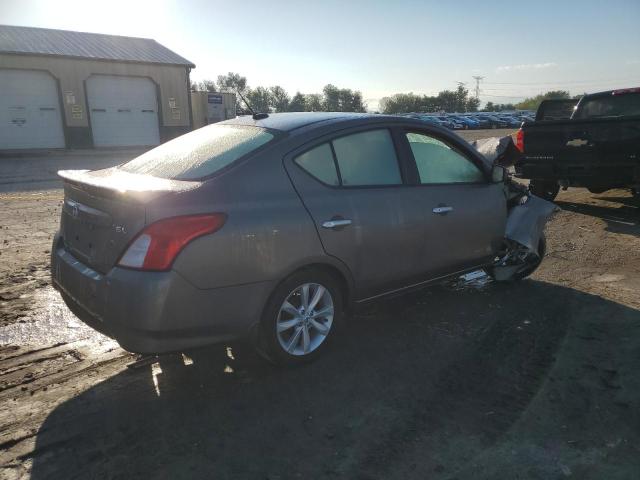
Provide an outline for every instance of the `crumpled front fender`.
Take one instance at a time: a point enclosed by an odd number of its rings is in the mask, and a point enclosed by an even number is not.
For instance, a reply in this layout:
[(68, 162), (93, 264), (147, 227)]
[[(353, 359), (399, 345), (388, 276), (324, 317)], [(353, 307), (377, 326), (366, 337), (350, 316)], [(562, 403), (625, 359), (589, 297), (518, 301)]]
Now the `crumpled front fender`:
[(535, 252), (537, 251), (540, 239), (543, 233), (545, 225), (551, 216), (558, 208), (555, 204), (531, 194), (522, 198), (528, 199), (524, 202), (512, 207), (508, 214), (505, 231), (505, 237), (522, 245)]

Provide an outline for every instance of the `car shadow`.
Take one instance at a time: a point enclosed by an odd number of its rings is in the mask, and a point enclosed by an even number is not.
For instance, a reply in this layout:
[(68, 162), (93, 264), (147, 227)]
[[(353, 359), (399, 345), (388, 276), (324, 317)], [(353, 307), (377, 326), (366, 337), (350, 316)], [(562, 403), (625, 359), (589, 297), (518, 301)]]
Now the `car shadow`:
[(640, 236), (640, 202), (632, 197), (593, 197), (598, 200), (611, 202), (619, 205), (612, 207), (563, 201), (556, 201), (555, 203), (564, 210), (600, 218), (607, 222), (606, 230), (615, 233), (620, 233)]
[(528, 279), (512, 285), (491, 284), (482, 289), (455, 290), (438, 287), (375, 304), (351, 318), (328, 354), (312, 364), (292, 369), (279, 369), (261, 359), (248, 345), (236, 344), (218, 346), (183, 355), (163, 356), (153, 365), (124, 371), (57, 406), (42, 424), (32, 454), (32, 479), (68, 478), (386, 478), (415, 447), (417, 439), (433, 439), (423, 462), (434, 462), (433, 478), (440, 478), (437, 464), (447, 458), (447, 467), (464, 465), (470, 453), (453, 448), (455, 438), (472, 438), (488, 449), (523, 415), (553, 367), (571, 323), (580, 321), (596, 308), (612, 317), (639, 313), (621, 305), (568, 288)]

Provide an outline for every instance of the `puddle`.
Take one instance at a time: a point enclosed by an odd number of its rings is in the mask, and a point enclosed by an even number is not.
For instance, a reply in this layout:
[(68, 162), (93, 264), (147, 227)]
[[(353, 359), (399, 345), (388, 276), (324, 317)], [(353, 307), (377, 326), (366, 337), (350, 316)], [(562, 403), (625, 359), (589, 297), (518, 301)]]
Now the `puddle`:
[(16, 323), (0, 328), (0, 345), (14, 345), (43, 347), (59, 343), (69, 343), (84, 340), (92, 344), (101, 345), (109, 343), (117, 345), (115, 341), (95, 331), (77, 319), (64, 303), (58, 292), (51, 287), (47, 287), (34, 292), (32, 313), (24, 319), (24, 323)]

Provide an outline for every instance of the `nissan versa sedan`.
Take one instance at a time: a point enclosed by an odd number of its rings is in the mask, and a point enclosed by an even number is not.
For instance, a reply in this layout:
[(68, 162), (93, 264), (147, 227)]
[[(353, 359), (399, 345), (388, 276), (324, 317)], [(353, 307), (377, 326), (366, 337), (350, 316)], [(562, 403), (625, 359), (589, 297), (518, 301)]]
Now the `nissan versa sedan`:
[(243, 337), (252, 339), (261, 353), (278, 364), (295, 364), (313, 359), (326, 349), (348, 311), (359, 304), (482, 268), (499, 280), (523, 279), (539, 265), (544, 254), (543, 226), (553, 206), (511, 183), (501, 167), (496, 166), (460, 138), (441, 127), (406, 117), (335, 113), (292, 113), (248, 116), (204, 127), (168, 142), (120, 166), (96, 171), (61, 171), (65, 194), (59, 231), (54, 240), (51, 265), (54, 284), (72, 311), (88, 325), (116, 339), (127, 350), (144, 353), (172, 352)]

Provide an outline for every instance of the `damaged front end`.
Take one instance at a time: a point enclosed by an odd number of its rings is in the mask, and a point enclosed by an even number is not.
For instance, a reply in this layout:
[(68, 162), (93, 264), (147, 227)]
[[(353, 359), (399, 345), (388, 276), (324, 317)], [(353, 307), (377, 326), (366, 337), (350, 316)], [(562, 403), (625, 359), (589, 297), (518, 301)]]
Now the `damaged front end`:
[(481, 153), (494, 170), (504, 169), (504, 180), (508, 211), (503, 247), (496, 257), (494, 264), (487, 272), (497, 281), (517, 280), (527, 277), (540, 265), (546, 249), (546, 241), (544, 235), (544, 227), (551, 216), (557, 209), (556, 205), (531, 194), (527, 186), (514, 181), (507, 172), (521, 154), (515, 146), (511, 137), (496, 137), (474, 142), (473, 146)]

